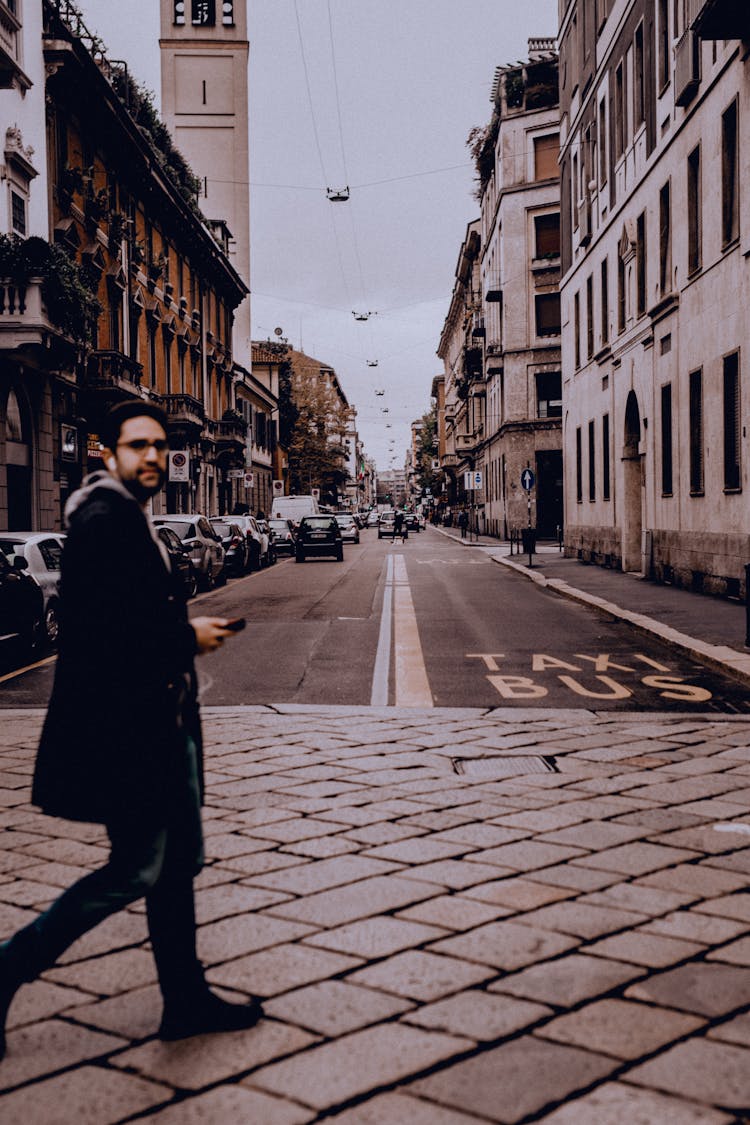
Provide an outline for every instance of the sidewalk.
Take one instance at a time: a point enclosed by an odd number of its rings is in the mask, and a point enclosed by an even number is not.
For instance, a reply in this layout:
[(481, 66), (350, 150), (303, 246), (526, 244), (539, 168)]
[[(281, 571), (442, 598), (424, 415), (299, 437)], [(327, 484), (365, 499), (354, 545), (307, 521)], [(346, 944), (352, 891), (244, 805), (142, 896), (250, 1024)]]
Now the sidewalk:
[[(735, 716), (458, 709), (333, 708), (290, 706), (205, 709), (207, 757), (206, 866), (198, 885), (199, 948), (213, 984), (236, 996), (258, 993), (265, 998), (266, 1018), (253, 1030), (165, 1045), (155, 1038), (160, 1007), (142, 907), (127, 910), (79, 941), (57, 967), (23, 990), (11, 1009), (8, 1055), (0, 1067), (0, 1121), (7, 1125), (105, 1125), (136, 1120), (168, 1125), (298, 1125), (323, 1119), (346, 1125), (470, 1125), (542, 1121), (550, 1125), (741, 1125), (750, 1108), (750, 834), (750, 719)], [(28, 803), (28, 783), (42, 712), (4, 710), (0, 736), (0, 933), (9, 934), (106, 855), (101, 829), (42, 817)]]
[(484, 549), (494, 561), (561, 595), (586, 604), (599, 611), (628, 622), (631, 626), (750, 684), (750, 652), (745, 648), (746, 608), (743, 604), (645, 580), (639, 576), (588, 564), (564, 557), (556, 545), (542, 544), (532, 558), (532, 567), (528, 568), (528, 555), (509, 554), (509, 544), (487, 536), (462, 540), (457, 529), (435, 527), (438, 532), (467, 547)]

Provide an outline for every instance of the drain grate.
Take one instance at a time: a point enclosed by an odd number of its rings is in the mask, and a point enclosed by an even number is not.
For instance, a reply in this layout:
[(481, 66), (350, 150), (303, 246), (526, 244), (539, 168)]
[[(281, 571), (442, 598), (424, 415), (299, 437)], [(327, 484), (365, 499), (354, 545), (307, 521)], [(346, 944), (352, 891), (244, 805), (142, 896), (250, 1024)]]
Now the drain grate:
[(455, 772), (460, 775), (484, 780), (499, 779), (533, 773), (559, 772), (555, 758), (551, 756), (490, 756), (479, 758), (452, 758), (452, 765)]

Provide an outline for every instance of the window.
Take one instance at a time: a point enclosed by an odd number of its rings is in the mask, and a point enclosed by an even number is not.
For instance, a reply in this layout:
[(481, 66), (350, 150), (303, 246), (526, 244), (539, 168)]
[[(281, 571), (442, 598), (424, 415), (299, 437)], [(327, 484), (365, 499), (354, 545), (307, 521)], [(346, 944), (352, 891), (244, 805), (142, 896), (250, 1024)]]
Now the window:
[(692, 495), (702, 495), (704, 491), (703, 413), (702, 392), (702, 369), (689, 373), (689, 446), (690, 476), (690, 491)]
[(537, 419), (562, 417), (562, 385), (560, 372), (536, 374), (537, 410)]
[(610, 437), (609, 414), (605, 413), (602, 420), (602, 497), (605, 501), (610, 499)]
[(586, 311), (587, 321), (587, 358), (590, 362), (594, 353), (594, 311), (593, 288), (593, 277), (591, 274), (586, 281), (586, 293), (587, 307)]
[(615, 79), (615, 160), (623, 155), (625, 148), (625, 109), (624, 66), (621, 61), (616, 70)]
[(642, 212), (637, 218), (636, 235), (637, 299), (637, 316), (643, 316), (646, 311), (647, 288), (646, 283), (646, 255), (647, 251), (646, 238), (646, 213)]
[(740, 412), (739, 354), (735, 352), (723, 359), (723, 394), (724, 452), (724, 489), (736, 490), (741, 487), (741, 435)]
[(640, 23), (635, 32), (634, 49), (634, 71), (633, 75), (634, 87), (633, 91), (634, 131), (638, 130), (645, 120), (644, 71), (644, 44), (643, 23)]
[(671, 291), (672, 255), (671, 232), (671, 198), (670, 185), (669, 181), (660, 189), (659, 203), (660, 237), (660, 266), (659, 285), (660, 295), (663, 296)]
[(581, 428), (577, 426), (576, 431), (576, 492), (577, 502), (582, 504), (582, 435)]
[(701, 149), (698, 145), (689, 155), (687, 165), (687, 199), (688, 213), (687, 217), (688, 235), (688, 272), (692, 273), (700, 269), (702, 262), (701, 185)]
[(559, 152), (559, 134), (552, 134), (546, 136), (534, 138), (534, 177), (537, 181), (555, 178), (559, 176), (558, 162)]
[(672, 434), (672, 387), (670, 383), (661, 387), (661, 462), (662, 494), (666, 496), (671, 496), (673, 491), (673, 457)]
[(573, 223), (573, 229), (577, 231), (579, 224), (579, 216), (578, 205), (580, 197), (579, 192), (580, 189), (579, 184), (578, 155), (574, 152), (572, 160), (572, 201)]
[(595, 424), (593, 420), (588, 423), (588, 455), (589, 501), (594, 502), (596, 497), (595, 494), (595, 483), (596, 479), (595, 472)]
[(560, 298), (558, 292), (543, 294), (539, 294), (535, 297), (536, 331), (537, 336), (543, 337), (559, 335), (561, 326), (560, 307)]
[(722, 229), (723, 245), (726, 246), (737, 239), (739, 235), (739, 209), (738, 204), (739, 184), (738, 179), (737, 124), (737, 104), (735, 100), (722, 116)]
[(580, 369), (581, 363), (580, 332), (580, 293), (574, 294), (574, 343), (575, 365), (576, 370)]
[(609, 341), (609, 308), (608, 285), (608, 260), (606, 257), (601, 264), (601, 341), (603, 347), (607, 345)]
[(669, 27), (668, 0), (658, 0), (658, 26), (657, 30), (658, 72), (658, 81), (660, 94), (668, 84), (670, 79), (670, 46)]
[(26, 200), (19, 194), (15, 191), (11, 189), (11, 220), (13, 232), (25, 238), (27, 233)]
[(607, 155), (608, 151), (607, 138), (607, 123), (606, 100), (603, 98), (599, 105), (599, 177), (600, 187), (604, 187), (607, 183), (608, 176)]
[(560, 217), (559, 212), (535, 217), (534, 221), (535, 231), (535, 255), (536, 259), (560, 257)]
[(625, 264), (621, 255), (618, 254), (618, 333), (621, 334), (625, 331), (626, 323), (626, 275)]
[(155, 389), (157, 380), (156, 349), (156, 325), (149, 325), (148, 334), (148, 348), (149, 374), (150, 386)]

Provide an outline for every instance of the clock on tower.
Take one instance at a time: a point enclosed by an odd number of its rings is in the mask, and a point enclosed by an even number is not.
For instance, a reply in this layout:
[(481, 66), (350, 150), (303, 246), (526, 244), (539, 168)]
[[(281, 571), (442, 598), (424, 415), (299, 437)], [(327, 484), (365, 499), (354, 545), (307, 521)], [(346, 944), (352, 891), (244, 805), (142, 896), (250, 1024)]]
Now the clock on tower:
[(192, 0), (192, 24), (200, 26), (215, 26), (215, 0)]
[[(216, 25), (216, 0), (174, 0), (173, 25), (178, 26), (186, 26), (186, 7), (189, 2), (191, 6), (191, 25), (211, 27)], [(234, 27), (234, 5), (233, 0), (222, 0), (222, 25), (226, 27)]]

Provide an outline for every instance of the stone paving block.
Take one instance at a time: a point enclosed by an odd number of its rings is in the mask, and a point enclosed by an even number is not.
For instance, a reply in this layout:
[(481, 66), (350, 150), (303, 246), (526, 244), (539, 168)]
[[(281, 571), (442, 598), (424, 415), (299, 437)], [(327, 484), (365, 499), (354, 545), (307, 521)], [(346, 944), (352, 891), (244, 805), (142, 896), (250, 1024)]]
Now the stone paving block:
[(534, 881), (560, 887), (583, 891), (596, 891), (620, 881), (620, 877), (614, 872), (577, 867), (561, 864), (555, 866), (534, 871), (533, 876)]
[(725, 1016), (750, 1003), (750, 975), (742, 968), (714, 962), (694, 962), (669, 971), (651, 976), (631, 986), (624, 995), (628, 997), (711, 1017)]
[(560, 902), (526, 913), (521, 920), (525, 924), (540, 926), (542, 928), (571, 934), (590, 939), (609, 933), (630, 928), (645, 920), (645, 915), (613, 908), (591, 905), (577, 900), (570, 902)]
[(725, 775), (718, 775), (711, 777), (697, 777), (647, 785), (629, 791), (628, 796), (644, 799), (668, 806), (679, 805), (708, 797), (726, 793), (737, 787), (735, 779)]
[(280, 847), (280, 852), (317, 859), (322, 859), (334, 856), (342, 855), (359, 851), (359, 844), (350, 839), (345, 839), (342, 835), (319, 837)]
[(739, 965), (750, 966), (750, 937), (745, 937), (723, 946), (719, 949), (715, 950), (707, 955), (707, 960), (715, 960), (732, 964)]
[(79, 989), (58, 986), (40, 978), (20, 988), (12, 1002), (7, 1017), (6, 1026), (11, 1028), (40, 1021), (60, 1014), (76, 1005), (90, 1001), (92, 997)]
[(729, 941), (748, 930), (748, 924), (689, 910), (680, 910), (656, 919), (640, 927), (640, 931), (675, 937), (708, 945), (718, 945)]
[[(711, 824), (697, 826), (664, 833), (657, 836), (651, 837), (652, 841), (666, 846), (683, 847), (710, 855), (716, 855), (739, 850), (747, 841), (747, 835), (726, 831), (718, 831), (712, 822)], [(750, 849), (745, 850), (750, 854)]]
[(347, 1034), (368, 1025), (382, 1022), (411, 1009), (412, 1004), (406, 999), (338, 980), (325, 980), (266, 1001), (263, 1006), (266, 1014), (332, 1038)]
[[(28, 857), (19, 861), (19, 869), (23, 869), (23, 878), (47, 885), (51, 885), (59, 889), (64, 889), (91, 872), (89, 868), (54, 862), (43, 863), (35, 862), (27, 864)], [(3, 932), (8, 932), (3, 925)]]
[(746, 848), (729, 854), (714, 855), (704, 861), (705, 865), (725, 870), (741, 872), (750, 876), (750, 849)]
[(695, 943), (635, 930), (602, 939), (586, 946), (586, 953), (642, 965), (652, 968), (663, 968), (705, 952), (705, 946)]
[(579, 941), (573, 937), (511, 922), (499, 921), (478, 927), (466, 933), (441, 940), (430, 947), (432, 951), (489, 965), (508, 971), (519, 968), (552, 957), (577, 945)]
[(641, 877), (637, 881), (640, 885), (693, 895), (696, 898), (712, 898), (729, 893), (747, 885), (747, 880), (740, 875), (699, 864), (683, 864), (676, 867), (660, 871)]
[(385, 821), (359, 827), (348, 828), (343, 836), (336, 837), (335, 839), (344, 839), (364, 845), (377, 846), (394, 842), (418, 836), (425, 835), (428, 831), (428, 827), (422, 827), (404, 822), (392, 823)]
[(341, 888), (336, 888), (310, 895), (303, 899), (269, 908), (267, 913), (308, 922), (321, 926), (331, 927), (397, 909), (433, 896), (436, 889), (434, 884), (401, 877), (398, 873), (385, 876), (378, 876)]
[(313, 1119), (312, 1112), (288, 1101), (232, 1084), (223, 1086), (208, 1092), (183, 1099), (176, 1104), (138, 1120), (163, 1125), (242, 1125), (303, 1125)]
[(66, 1019), (72, 1020), (120, 1035), (128, 1040), (139, 1040), (155, 1034), (160, 1022), (163, 1008), (161, 994), (157, 983), (102, 1000), (92, 1002), (90, 997), (73, 1007), (68, 1008), (65, 1012)]
[(627, 1081), (643, 1086), (653, 1087), (725, 1109), (747, 1110), (750, 1105), (750, 1051), (742, 1047), (701, 1038), (696, 1038), (677, 1045), (656, 1057), (627, 1072)]
[(282, 944), (216, 966), (209, 971), (209, 978), (212, 982), (262, 997), (273, 996), (330, 976), (334, 976), (362, 965), (363, 960), (295, 943), (286, 945)]
[(750, 1012), (746, 1012), (734, 1018), (711, 1029), (708, 1033), (708, 1038), (737, 1044), (746, 1047), (750, 1047)]
[(488, 987), (490, 991), (530, 998), (563, 1008), (571, 1008), (582, 1001), (607, 994), (644, 973), (644, 969), (639, 966), (574, 953), (564, 957), (529, 967), (520, 972), (505, 976)]
[(420, 1099), (399, 1093), (389, 1093), (376, 1096), (352, 1108), (327, 1119), (332, 1122), (337, 1122), (341, 1125), (394, 1125), (407, 1122), (411, 1125), (482, 1125), (479, 1119)]
[(110, 1125), (171, 1100), (173, 1092), (170, 1088), (107, 1068), (92, 1066), (84, 1066), (16, 1090), (3, 1096), (0, 1113), (4, 1125), (28, 1125), (42, 1122), (46, 1125)]
[(572, 1101), (540, 1119), (544, 1125), (650, 1125), (731, 1125), (732, 1118), (721, 1112), (650, 1090), (640, 1089), (622, 1082), (604, 1084), (588, 1094)]
[(222, 861), (221, 865), (222, 869), (231, 872), (236, 879), (241, 875), (250, 880), (253, 876), (271, 871), (297, 866), (309, 862), (306, 857), (277, 851), (264, 851), (264, 852), (235, 857)]
[(462, 826), (451, 828), (435, 833), (432, 838), (437, 841), (467, 845), (483, 849), (489, 849), (528, 837), (530, 833), (521, 829), (512, 829), (489, 823), (468, 823)]
[(677, 865), (688, 859), (699, 858), (697, 852), (692, 852), (686, 849), (664, 847), (643, 842), (636, 842), (594, 853), (580, 858), (574, 861), (575, 865), (612, 871), (631, 876), (641, 876), (660, 869)]
[(43, 978), (59, 984), (82, 989), (93, 994), (107, 996), (115, 995), (124, 991), (152, 983), (156, 980), (156, 971), (153, 959), (150, 953), (140, 949), (128, 949), (73, 964), (47, 970)]
[(403, 1080), (467, 1050), (474, 1046), (469, 1040), (397, 1024), (389, 1024), (366, 1029), (311, 1049), (295, 1057), (263, 1068), (247, 1079), (254, 1086), (290, 1097), (321, 1110), (336, 1106), (354, 1097)]
[(288, 899), (288, 895), (235, 883), (223, 884), (199, 890), (196, 896), (196, 916), (199, 925), (242, 914), (252, 913), (265, 907)]
[(254, 885), (280, 890), (299, 895), (309, 895), (332, 888), (359, 881), (372, 876), (384, 875), (400, 868), (398, 864), (375, 858), (366, 858), (361, 855), (344, 855), (316, 861), (293, 868), (257, 876), (253, 880)]
[(702, 1019), (667, 1009), (611, 998), (597, 1001), (551, 1021), (534, 1033), (540, 1037), (593, 1050), (625, 1060), (637, 1059), (690, 1034), (705, 1024)]
[(0, 1092), (50, 1073), (78, 1065), (108, 1054), (128, 1045), (124, 1039), (77, 1026), (58, 1019), (53, 1019), (11, 1030), (7, 1036), (7, 1052), (0, 1070)]
[(0, 903), (12, 905), (19, 907), (29, 907), (39, 912), (60, 895), (60, 887), (49, 885), (21, 878), (15, 878), (8, 876), (7, 881), (0, 883)]
[(110, 1061), (111, 1065), (127, 1071), (132, 1071), (183, 1090), (199, 1090), (223, 1081), (233, 1080), (275, 1059), (303, 1050), (318, 1041), (317, 1037), (295, 1027), (271, 1020), (262, 1020), (256, 1026), (245, 1031), (199, 1036), (172, 1043), (153, 1040), (116, 1055)]
[(524, 1036), (417, 1081), (407, 1088), (418, 1094), (507, 1125), (514, 1125), (528, 1116), (564, 1099), (578, 1089), (584, 1089), (607, 1075), (619, 1065), (615, 1060), (601, 1055)]
[(318, 947), (349, 954), (368, 960), (380, 958), (446, 936), (446, 930), (440, 927), (402, 920), (385, 915), (355, 922), (310, 936), (305, 943)]
[(415, 921), (455, 931), (463, 931), (504, 916), (512, 911), (502, 907), (472, 900), (472, 892), (475, 888), (460, 894), (442, 895), (399, 912), (397, 917)]
[(423, 1001), (434, 1000), (493, 977), (495, 973), (486, 967), (429, 952), (410, 950), (376, 963), (349, 975), (348, 980), (372, 988)]
[(56, 964), (61, 965), (70, 964), (106, 953), (133, 946), (143, 945), (148, 937), (145, 915), (129, 911), (123, 911), (109, 917), (78, 939), (61, 956)]
[(364, 853), (365, 855), (406, 864), (425, 864), (462, 855), (473, 850), (471, 845), (453, 843), (438, 841), (432, 836), (419, 836), (406, 840), (398, 841), (373, 848)]
[(694, 902), (699, 896), (694, 893), (684, 893), (645, 886), (638, 882), (623, 882), (613, 884), (603, 889), (581, 897), (579, 901), (593, 905), (612, 906), (648, 915), (654, 918)]
[(329, 812), (322, 811), (318, 819), (324, 821), (336, 822), (331, 831), (340, 831), (345, 828), (362, 827), (381, 822), (387, 822), (399, 815), (406, 815), (413, 812), (418, 812), (423, 806), (411, 801), (402, 801), (402, 808), (397, 809), (395, 814), (390, 806), (393, 802), (372, 803), (360, 806), (352, 805), (333, 809)]
[(221, 920), (198, 928), (198, 953), (201, 960), (210, 965), (251, 953), (273, 945), (291, 941), (314, 932), (314, 928), (303, 923), (271, 917), (267, 914), (250, 914)]
[(465, 897), (483, 902), (494, 903), (505, 907), (508, 913), (528, 911), (571, 897), (576, 893), (572, 890), (553, 887), (515, 876), (496, 880), (474, 886), (465, 891)]
[(708, 902), (701, 903), (695, 906), (696, 911), (746, 922), (750, 922), (750, 893), (741, 892), (715, 898)]
[(329, 820), (315, 819), (308, 817), (299, 816), (294, 819), (254, 826), (251, 831), (258, 839), (280, 843), (290, 843), (335, 833), (345, 826), (345, 822), (337, 825), (332, 816)]
[(58, 838), (45, 840), (25, 846), (22, 851), (24, 855), (54, 862), (84, 867), (96, 868), (106, 863), (109, 853), (108, 848), (86, 843), (76, 840)]
[(240, 855), (251, 854), (266, 850), (268, 846), (267, 841), (234, 833), (210, 835), (206, 840), (206, 855), (209, 860), (233, 858)]
[(504, 873), (509, 873), (510, 869), (496, 867), (482, 863), (469, 862), (470, 855), (460, 860), (445, 859), (430, 863), (414, 865), (401, 871), (402, 878), (424, 880), (457, 890), (461, 890)]
[(551, 1014), (552, 1010), (546, 1006), (492, 994), (478, 989), (469, 989), (458, 994), (420, 1007), (402, 1017), (403, 1022), (465, 1036), (480, 1042), (488, 1042), (505, 1038)]
[[(526, 829), (535, 832), (546, 832), (564, 828), (581, 822), (589, 818), (581, 809), (572, 809), (565, 805), (557, 808), (533, 811), (516, 811), (496, 817), (494, 823), (512, 828)], [(591, 816), (597, 815), (592, 811)]]
[(525, 840), (474, 853), (468, 860), (486, 865), (493, 864), (516, 872), (526, 872), (555, 865), (572, 858), (584, 856), (584, 849), (567, 847), (549, 843), (539, 843), (534, 840)]
[(540, 842), (547, 842), (575, 846), (593, 851), (603, 850), (631, 842), (643, 836), (642, 828), (594, 820), (549, 832), (537, 838)]

